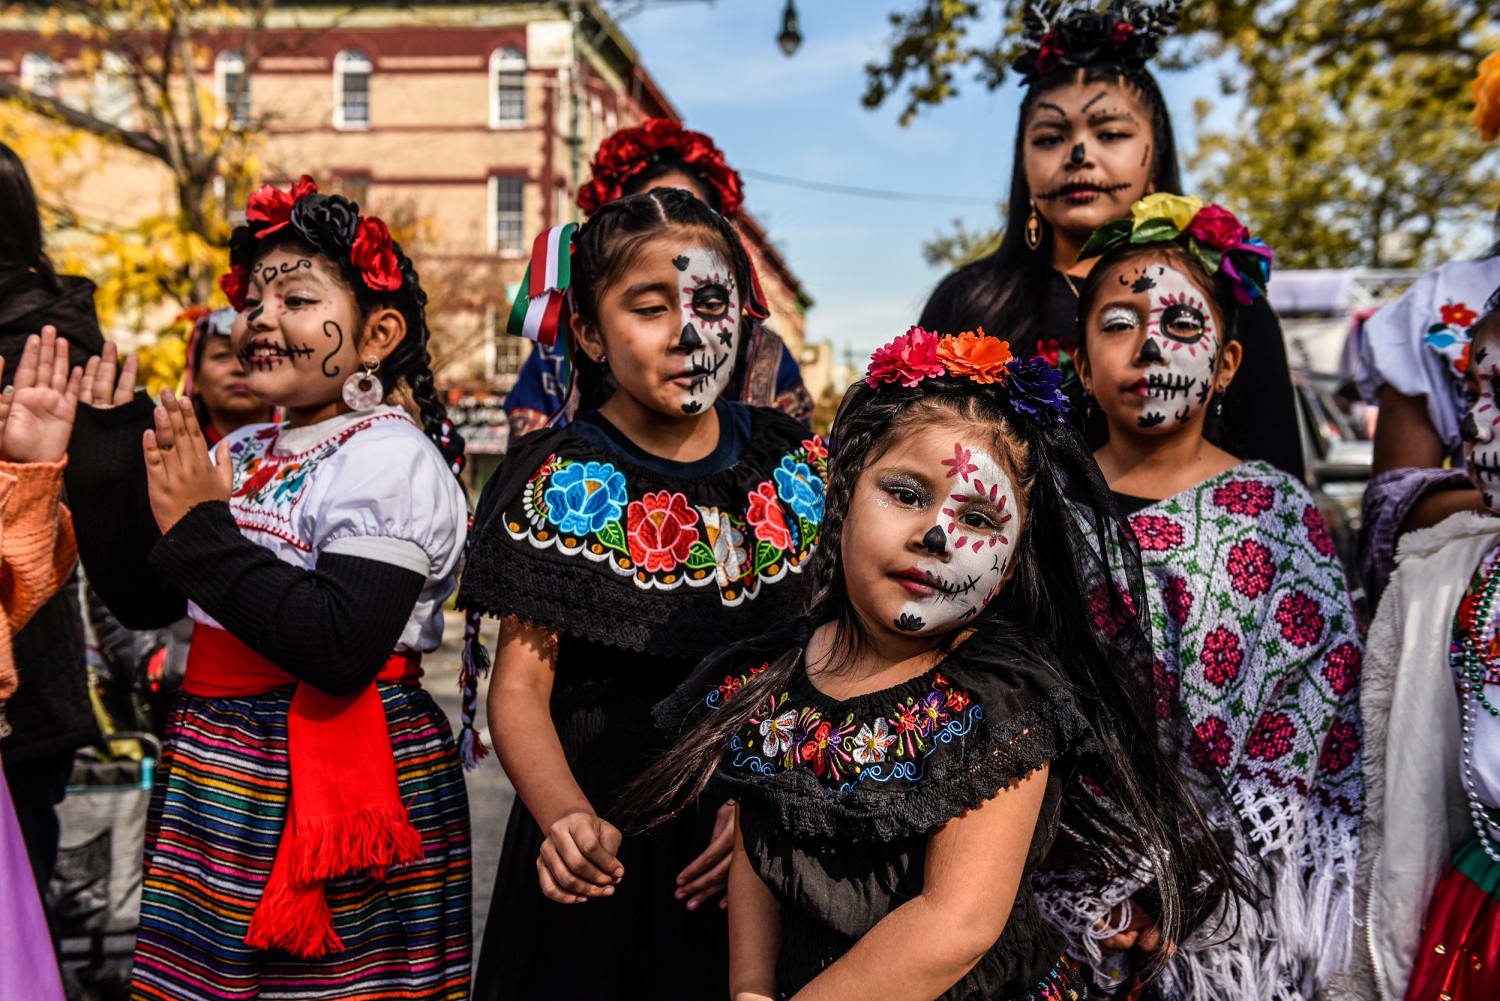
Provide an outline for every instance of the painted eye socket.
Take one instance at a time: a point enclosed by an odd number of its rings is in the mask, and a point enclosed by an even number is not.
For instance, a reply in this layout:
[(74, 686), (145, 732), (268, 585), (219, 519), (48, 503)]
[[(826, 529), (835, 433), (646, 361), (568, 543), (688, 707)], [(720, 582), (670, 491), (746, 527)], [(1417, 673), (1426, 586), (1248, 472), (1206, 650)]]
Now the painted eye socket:
[(1167, 306), (1162, 312), (1160, 324), (1162, 334), (1175, 341), (1186, 344), (1192, 344), (1201, 339), (1205, 331), (1204, 318), (1202, 312), (1193, 306), (1185, 303), (1178, 303)]
[(921, 499), (917, 492), (909, 488), (898, 486), (892, 486), (887, 488), (888, 493), (900, 504), (908, 506), (917, 506), (921, 503)]
[(1139, 326), (1139, 316), (1134, 310), (1118, 307), (1113, 307), (1104, 312), (1101, 322), (1101, 329), (1106, 332), (1112, 332), (1133, 329)]
[(690, 303), (692, 311), (704, 322), (723, 322), (727, 317), (729, 306), (729, 294), (724, 286), (714, 283), (708, 283), (692, 290)]

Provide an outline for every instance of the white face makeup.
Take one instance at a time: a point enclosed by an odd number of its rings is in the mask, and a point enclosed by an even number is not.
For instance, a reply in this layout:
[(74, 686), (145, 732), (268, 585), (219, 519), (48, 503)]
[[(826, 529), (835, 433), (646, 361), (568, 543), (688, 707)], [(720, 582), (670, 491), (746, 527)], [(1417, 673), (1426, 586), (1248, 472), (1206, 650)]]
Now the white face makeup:
[(894, 625), (906, 633), (933, 633), (946, 631), (977, 616), (998, 593), (1017, 543), (1014, 486), (998, 463), (983, 446), (956, 442), (952, 458), (942, 462), (948, 469), (948, 494), (936, 508), (936, 521), (922, 541), (930, 557), (917, 560), (913, 568), (914, 586), (907, 588), (919, 595), (903, 604)]
[[(1166, 265), (1152, 264), (1120, 277), (1135, 293), (1148, 293), (1151, 314), (1146, 318), (1147, 334), (1138, 355), (1149, 367), (1142, 386), (1147, 402), (1136, 422), (1142, 428), (1182, 424), (1207, 403), (1213, 387), (1214, 370), (1220, 346), (1219, 334), (1208, 302), (1186, 275)], [(1102, 324), (1107, 331), (1111, 322), (1125, 322), (1128, 317), (1138, 324), (1141, 319), (1128, 307), (1111, 307)]]
[(685, 386), (680, 407), (685, 414), (697, 414), (710, 407), (725, 390), (733, 372), (740, 331), (741, 301), (731, 267), (720, 254), (700, 247), (686, 251), (672, 260), (678, 272), (678, 285), (683, 324), (676, 347), (689, 350), (689, 369), (681, 381)]
[(1477, 377), (1478, 391), (1477, 397), (1471, 395), (1471, 403), (1461, 427), (1468, 476), (1480, 492), (1484, 506), (1500, 514), (1500, 399), (1496, 398), (1500, 385), (1500, 353), (1486, 344), (1475, 344), (1469, 364), (1470, 375)]

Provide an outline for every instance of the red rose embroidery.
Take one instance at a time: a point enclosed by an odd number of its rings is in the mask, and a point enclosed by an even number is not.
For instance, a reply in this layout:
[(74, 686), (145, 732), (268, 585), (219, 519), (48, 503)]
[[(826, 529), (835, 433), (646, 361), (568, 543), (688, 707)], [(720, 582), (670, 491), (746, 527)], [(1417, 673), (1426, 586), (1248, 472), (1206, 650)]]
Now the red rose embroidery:
[(237, 311), (242, 310), (249, 277), (248, 269), (242, 266), (234, 266), (219, 278), (219, 286), (233, 308)]
[(1221, 717), (1211, 716), (1199, 723), (1194, 729), (1198, 739), (1193, 748), (1193, 755), (1201, 766), (1214, 770), (1220, 770), (1229, 765), (1232, 747), (1226, 722)]
[(650, 572), (671, 570), (685, 560), (692, 545), (700, 535), (694, 524), (698, 515), (681, 493), (671, 494), (665, 490), (646, 494), (639, 500), (630, 502), (627, 511), (627, 542), (632, 559)]
[(1462, 303), (1451, 303), (1443, 305), (1440, 309), (1442, 323), (1449, 326), (1469, 327), (1477, 318), (1479, 314)]
[(1305, 648), (1315, 643), (1321, 637), (1326, 621), (1317, 602), (1299, 589), (1283, 597), (1277, 607), (1275, 616), (1284, 638), (1299, 648)]
[(317, 191), (316, 183), (305, 173), (288, 193), (264, 184), (248, 198), (246, 216), (248, 223), (260, 222), (268, 224), (258, 230), (255, 235), (262, 239), (286, 227), (289, 223), (293, 204), (303, 196)]
[(1362, 669), (1362, 648), (1357, 644), (1350, 641), (1339, 644), (1324, 657), (1323, 674), (1335, 696), (1342, 696), (1354, 687)]
[(1296, 727), (1284, 713), (1267, 713), (1261, 717), (1246, 744), (1246, 755), (1266, 761), (1273, 761), (1290, 751)]
[(746, 515), (747, 521), (754, 526), (755, 537), (769, 542), (778, 549), (785, 550), (791, 548), (791, 536), (774, 485), (769, 482), (764, 482), (749, 494), (749, 505)]
[(1129, 519), (1142, 551), (1159, 552), (1169, 550), (1180, 545), (1184, 537), (1184, 531), (1181, 525), (1167, 517), (1155, 515), (1137, 515)]
[(1357, 755), (1359, 742), (1357, 728), (1348, 721), (1339, 720), (1334, 722), (1324, 740), (1319, 760), (1320, 769), (1329, 773), (1337, 773), (1348, 767), (1354, 760)]
[(1231, 547), (1226, 560), (1226, 568), (1230, 576), (1231, 586), (1239, 593), (1249, 598), (1256, 598), (1268, 592), (1276, 571), (1271, 552), (1267, 546), (1253, 539), (1245, 539)]
[(366, 217), (359, 220), (351, 252), (351, 261), (369, 287), (376, 290), (393, 291), (402, 287), (402, 277), (392, 238), (385, 223), (377, 217)]
[(820, 436), (815, 434), (811, 439), (805, 439), (801, 443), (806, 451), (809, 460), (825, 460), (828, 454), (826, 444)]
[(1332, 557), (1336, 550), (1323, 518), (1316, 505), (1308, 504), (1304, 510), (1302, 517), (1302, 522), (1307, 531), (1309, 541), (1324, 557)]
[(1179, 625), (1185, 622), (1191, 610), (1194, 598), (1185, 579), (1178, 576), (1172, 576), (1166, 584), (1163, 594), (1165, 607), (1170, 617)]
[(1268, 484), (1252, 480), (1235, 480), (1217, 487), (1212, 495), (1215, 504), (1233, 513), (1253, 517), (1257, 517), (1274, 506), (1275, 492)]
[(1243, 663), (1244, 653), (1240, 639), (1234, 632), (1223, 626), (1218, 626), (1205, 637), (1200, 652), (1200, 658), (1206, 679), (1216, 686), (1222, 688), (1236, 678)]

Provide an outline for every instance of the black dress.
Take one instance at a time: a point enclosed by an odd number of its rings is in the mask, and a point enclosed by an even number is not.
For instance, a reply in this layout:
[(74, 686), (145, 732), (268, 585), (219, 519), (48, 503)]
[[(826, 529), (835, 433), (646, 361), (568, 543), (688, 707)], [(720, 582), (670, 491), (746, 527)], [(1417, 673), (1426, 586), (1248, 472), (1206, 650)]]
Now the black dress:
[[(668, 742), (653, 726), (651, 707), (678, 687), (701, 658), (719, 645), (769, 630), (795, 616), (802, 606), (804, 569), (817, 540), (823, 505), (824, 444), (780, 412), (719, 401), (721, 440), (715, 453), (695, 463), (675, 463), (645, 454), (597, 414), (585, 414), (566, 428), (538, 431), (521, 439), (482, 496), (458, 604), (494, 615), (514, 615), (555, 629), (561, 634), (550, 710), (570, 767), (593, 807), (609, 820), (615, 796)], [(511, 810), (474, 986), (475, 999), (698, 999), (722, 997), (727, 989), (727, 922), (715, 900), (690, 913), (674, 896), (676, 875), (707, 846), (720, 799), (645, 834), (625, 836), (619, 857), (626, 874), (612, 896), (569, 906), (550, 902), (540, 893), (535, 865), (543, 834), (522, 803)]]
[[(790, 997), (831, 965), (892, 910), (921, 893), (927, 840), (932, 831), (1049, 761), (1048, 783), (1012, 911), (999, 938), (974, 968), (940, 997), (945, 1001), (1003, 1001), (1044, 998), (1065, 1001), (1083, 996), (1086, 974), (1063, 959), (1065, 941), (1039, 914), (1031, 889), (1031, 875), (1054, 841), (1073, 750), (1086, 737), (1087, 727), (1068, 686), (1055, 671), (999, 641), (972, 637), (935, 668), (892, 688), (842, 701), (818, 692), (799, 665), (784, 691), (758, 710), (732, 739), (715, 778), (714, 795), (737, 797), (746, 853), (780, 905), (780, 947), (776, 965), (777, 994)], [(722, 705), (749, 675), (727, 676), (702, 704), (709, 709)]]
[[(1240, 458), (1265, 460), (1301, 480), (1305, 465), (1285, 344), (1277, 316), (1262, 296), (1242, 310), (1238, 319), (1237, 339), (1244, 347), (1242, 365), (1223, 397), (1223, 413), (1217, 437), (1221, 445)], [(1006, 330), (1011, 326), (980, 313), (978, 287), (997, 281), (994, 261), (987, 256), (948, 275), (923, 309), (920, 322), (927, 329), (949, 332), (984, 327), (988, 333), (1011, 340), (1013, 354), (1024, 359), (1039, 354), (1058, 365), (1060, 351), (1073, 354), (1080, 338), (1077, 296), (1062, 272), (1050, 268), (1041, 300), (1043, 335), (1017, 338)], [(1075, 419), (1093, 447), (1099, 447), (1108, 437), (1101, 413), (1089, 414), (1077, 381), (1064, 385), (1074, 406)]]

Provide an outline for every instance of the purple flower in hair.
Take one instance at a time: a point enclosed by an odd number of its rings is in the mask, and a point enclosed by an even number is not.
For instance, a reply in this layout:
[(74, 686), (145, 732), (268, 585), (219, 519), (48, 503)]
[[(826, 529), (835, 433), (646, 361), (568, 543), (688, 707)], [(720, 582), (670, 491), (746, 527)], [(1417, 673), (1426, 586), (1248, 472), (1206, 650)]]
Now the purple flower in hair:
[(1062, 420), (1068, 408), (1067, 398), (1060, 389), (1062, 374), (1040, 357), (1029, 359), (1014, 359), (1006, 365), (1005, 387), (1012, 409), (1038, 419)]

